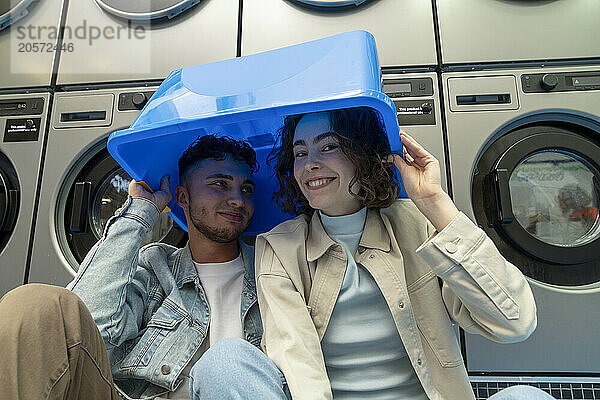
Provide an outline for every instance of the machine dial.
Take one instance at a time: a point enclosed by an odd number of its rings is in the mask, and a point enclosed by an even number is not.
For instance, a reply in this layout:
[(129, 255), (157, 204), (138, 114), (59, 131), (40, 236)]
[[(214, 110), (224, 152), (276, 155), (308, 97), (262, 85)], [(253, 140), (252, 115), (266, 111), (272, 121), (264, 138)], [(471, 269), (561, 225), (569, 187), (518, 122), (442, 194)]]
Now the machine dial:
[(141, 92), (137, 92), (139, 93), (135, 93), (132, 97), (132, 102), (134, 106), (140, 109), (145, 105), (148, 99), (146, 95)]
[(558, 84), (558, 78), (556, 75), (552, 74), (547, 74), (543, 75), (541, 80), (540, 83), (541, 87), (546, 90), (551, 90), (555, 88)]

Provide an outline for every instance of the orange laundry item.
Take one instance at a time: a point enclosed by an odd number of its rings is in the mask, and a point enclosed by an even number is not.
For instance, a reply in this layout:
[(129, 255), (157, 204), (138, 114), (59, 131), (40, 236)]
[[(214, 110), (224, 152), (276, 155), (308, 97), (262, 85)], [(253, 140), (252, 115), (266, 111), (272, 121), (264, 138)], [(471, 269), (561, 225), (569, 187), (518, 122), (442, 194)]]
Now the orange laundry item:
[(577, 219), (582, 218), (590, 220), (593, 220), (598, 219), (599, 213), (599, 209), (596, 207), (585, 207), (572, 213), (569, 217), (571, 219)]

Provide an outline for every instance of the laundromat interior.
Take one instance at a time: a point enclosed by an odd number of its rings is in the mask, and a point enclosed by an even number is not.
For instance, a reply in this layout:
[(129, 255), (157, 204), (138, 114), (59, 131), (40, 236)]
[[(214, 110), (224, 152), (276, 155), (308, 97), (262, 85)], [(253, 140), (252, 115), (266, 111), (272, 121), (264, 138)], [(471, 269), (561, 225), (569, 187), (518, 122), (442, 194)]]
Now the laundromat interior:
[[(0, 11), (0, 268), (0, 296), (25, 283), (43, 283), (64, 286), (72, 280), (85, 255), (100, 238), (107, 221), (126, 199), (130, 177), (106, 151), (109, 134), (129, 127), (169, 73), (177, 68), (241, 57), (355, 30), (369, 31), (376, 40), (383, 92), (395, 103), (400, 128), (408, 132), (440, 161), (443, 187), (462, 211), (487, 233), (504, 257), (524, 272), (537, 302), (537, 328), (526, 341), (501, 345), (457, 328), (462, 354), (476, 398), (486, 399), (498, 390), (517, 383), (539, 387), (557, 399), (600, 399), (600, 74), (600, 0), (166, 0), (162, 1), (100, 0), (13, 0), (3, 2)], [(155, 227), (153, 239), (184, 246), (187, 234), (164, 213)]]

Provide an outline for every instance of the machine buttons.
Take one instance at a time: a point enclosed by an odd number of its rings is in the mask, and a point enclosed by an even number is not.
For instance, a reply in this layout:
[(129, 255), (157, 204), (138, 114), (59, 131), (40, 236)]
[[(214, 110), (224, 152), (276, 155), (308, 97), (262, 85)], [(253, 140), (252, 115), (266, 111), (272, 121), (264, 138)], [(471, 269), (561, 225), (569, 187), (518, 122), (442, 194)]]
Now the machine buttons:
[(32, 115), (38, 115), (43, 112), (44, 98), (27, 98), (26, 99), (8, 100), (0, 100), (0, 116), (9, 116)]
[(430, 114), (432, 111), (432, 105), (429, 103), (423, 103), (421, 106), (421, 108), (424, 114)]
[(600, 89), (600, 71), (591, 71), (587, 72), (560, 72), (552, 73), (524, 74), (521, 76), (522, 88), (525, 93), (530, 93), (561, 92), (595, 90)]
[(540, 85), (543, 89), (547, 90), (551, 90), (555, 88), (558, 84), (559, 83), (558, 78), (556, 75), (552, 74), (545, 74), (544, 76), (543, 74), (541, 81), (540, 80)]
[(144, 106), (147, 101), (147, 96), (143, 93), (139, 92), (132, 95), (132, 102), (136, 107), (140, 109)]
[(133, 110), (138, 111), (143, 108), (154, 93), (153, 91), (149, 91), (145, 92), (135, 92), (123, 93), (119, 94), (118, 107), (118, 111), (126, 111)]

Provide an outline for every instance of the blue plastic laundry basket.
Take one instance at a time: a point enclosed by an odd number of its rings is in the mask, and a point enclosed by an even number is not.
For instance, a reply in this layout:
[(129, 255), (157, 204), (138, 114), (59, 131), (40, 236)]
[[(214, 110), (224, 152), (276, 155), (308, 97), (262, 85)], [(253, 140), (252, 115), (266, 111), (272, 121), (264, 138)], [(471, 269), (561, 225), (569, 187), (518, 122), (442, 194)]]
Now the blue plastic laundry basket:
[[(394, 104), (381, 90), (381, 77), (374, 37), (366, 31), (353, 31), (297, 45), (229, 60), (182, 68), (172, 72), (154, 94), (130, 128), (112, 133), (108, 141), (108, 151), (134, 180), (144, 180), (152, 189), (158, 189), (161, 176), (170, 173), (172, 193), (178, 183), (178, 160), (186, 148), (199, 136), (212, 133), (247, 140), (256, 150), (261, 170), (254, 176), (257, 186), (255, 215), (245, 234), (253, 235), (266, 231), (291, 216), (281, 212), (270, 201), (275, 182), (265, 160), (275, 141), (274, 135), (287, 115), (361, 106), (369, 107), (378, 112), (386, 129), (392, 150), (398, 152), (401, 148), (397, 118)], [(183, 228), (188, 229), (183, 211), (173, 199), (169, 205), (171, 217)]]

